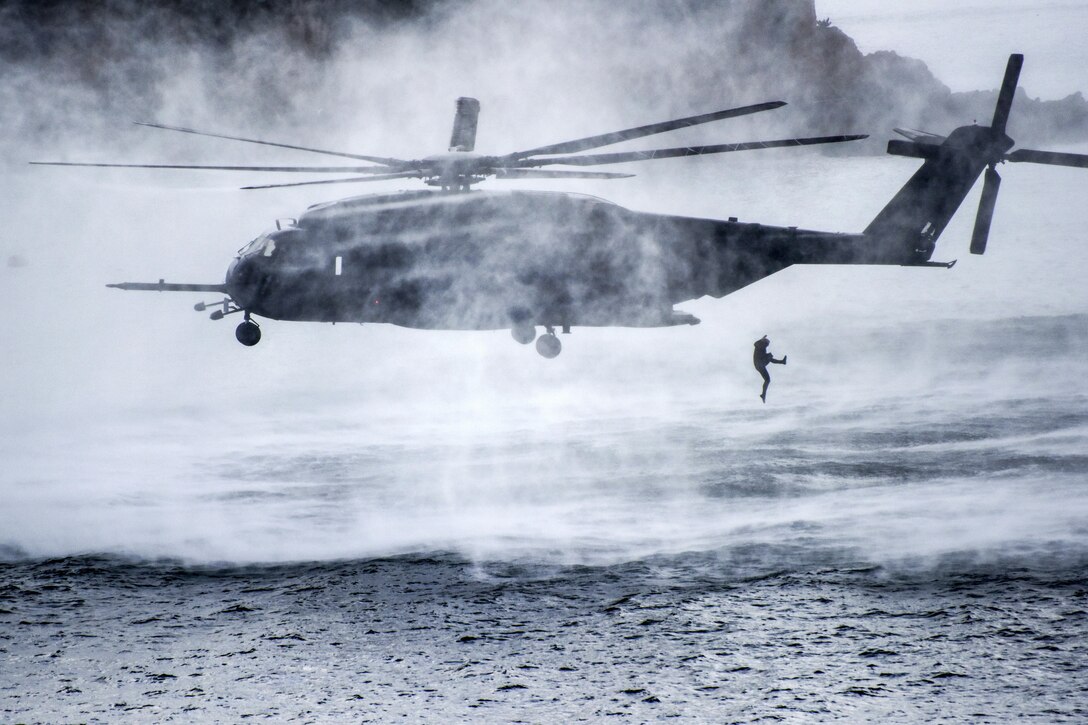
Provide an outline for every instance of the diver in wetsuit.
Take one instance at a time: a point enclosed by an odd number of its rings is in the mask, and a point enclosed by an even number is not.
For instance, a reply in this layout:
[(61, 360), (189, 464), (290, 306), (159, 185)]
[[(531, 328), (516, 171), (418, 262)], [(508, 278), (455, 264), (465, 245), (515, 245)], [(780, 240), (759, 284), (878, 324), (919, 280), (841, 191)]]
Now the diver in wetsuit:
[(775, 359), (768, 349), (770, 342), (766, 335), (754, 343), (753, 364), (764, 380), (760, 398), (765, 404), (767, 389), (770, 383), (770, 377), (766, 367), (770, 363), (781, 364), (785, 365), (788, 356), (784, 356), (781, 360)]

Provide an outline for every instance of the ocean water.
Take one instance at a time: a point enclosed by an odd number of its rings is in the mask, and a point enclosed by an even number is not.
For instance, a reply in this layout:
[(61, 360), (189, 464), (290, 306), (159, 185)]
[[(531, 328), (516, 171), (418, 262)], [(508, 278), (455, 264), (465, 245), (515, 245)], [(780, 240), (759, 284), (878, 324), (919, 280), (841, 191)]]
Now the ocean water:
[(592, 721), (613, 715), (627, 721), (974, 720), (1083, 721), (1088, 709), (1088, 489), (1088, 315), (910, 323), (889, 331), (859, 324), (829, 330), (854, 358), (819, 351), (819, 334), (794, 330), (788, 366), (774, 368), (768, 404), (760, 404), (755, 371), (734, 382), (706, 371), (697, 390), (682, 380), (635, 387), (644, 374), (598, 373), (550, 391), (550, 399), (510, 396), (524, 380), (496, 380), (493, 401), (454, 396), (445, 407), (427, 403), (428, 390), (352, 412), (358, 400), (328, 401), (300, 413), (288, 404), (224, 423), (245, 435), (221, 437), (192, 421), (193, 410), (168, 410), (157, 424), (115, 425), (45, 461), (6, 449), (22, 484), (7, 486), (0, 585), (0, 713), (9, 721), (237, 721), (247, 718), (306, 721)]

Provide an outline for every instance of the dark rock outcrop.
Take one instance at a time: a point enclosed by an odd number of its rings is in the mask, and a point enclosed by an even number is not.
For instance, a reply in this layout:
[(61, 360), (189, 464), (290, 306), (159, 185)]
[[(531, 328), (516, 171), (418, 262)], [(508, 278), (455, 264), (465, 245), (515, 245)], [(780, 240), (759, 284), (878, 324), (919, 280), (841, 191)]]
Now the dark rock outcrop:
[[(945, 133), (964, 123), (989, 122), (1002, 69), (994, 68), (994, 89), (954, 94), (920, 62), (888, 50), (864, 55), (832, 19), (818, 18), (813, 0), (734, 0), (715, 3), (687, 0), (540, 6), (530, 24), (503, 14), (522, 7), (484, 0), (211, 0), (10, 0), (0, 5), (0, 65), (7, 69), (0, 81), (0, 125), (7, 130), (6, 145), (17, 135), (47, 145), (65, 133), (73, 116), (83, 120), (83, 128), (108, 138), (105, 124), (133, 118), (154, 118), (161, 108), (170, 108), (167, 86), (177, 68), (172, 58), (200, 55), (202, 72), (218, 74), (224, 83), (204, 82), (194, 100), (230, 127), (253, 128), (274, 116), (282, 126), (313, 121), (312, 109), (323, 104), (311, 86), (322, 67), (373, 36), (411, 33), (423, 40), (440, 36), (456, 22), (475, 30), (477, 47), (496, 39), (520, 32), (554, 39), (575, 32), (584, 37), (584, 57), (569, 60), (604, 68), (616, 95), (601, 97), (602, 104), (635, 98), (650, 117), (707, 108), (708, 100), (782, 98), (791, 104), (790, 113), (771, 120), (781, 130), (800, 135), (865, 132), (873, 136), (867, 143), (827, 149), (829, 153), (881, 152), (892, 127), (903, 126)], [(1021, 88), (1009, 131), (1022, 145), (1088, 141), (1088, 101), (1078, 92), (1055, 102), (1028, 98)], [(654, 43), (635, 56), (631, 48), (651, 37)], [(383, 60), (377, 53), (369, 61), (380, 74)], [(498, 57), (493, 62), (526, 62), (524, 58)], [(517, 44), (496, 45), (516, 54)], [(217, 89), (230, 79), (231, 93)], [(238, 99), (237, 87), (253, 88)], [(615, 23), (615, 15), (626, 15), (626, 23)], [(262, 55), (264, 47), (275, 51), (275, 56)]]

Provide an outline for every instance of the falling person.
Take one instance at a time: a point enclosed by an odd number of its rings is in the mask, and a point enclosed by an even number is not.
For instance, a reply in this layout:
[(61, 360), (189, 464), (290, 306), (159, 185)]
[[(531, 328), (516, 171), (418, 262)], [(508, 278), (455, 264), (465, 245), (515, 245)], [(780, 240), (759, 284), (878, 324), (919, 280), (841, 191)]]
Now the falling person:
[(762, 338), (754, 343), (753, 364), (764, 380), (760, 398), (765, 404), (767, 390), (770, 383), (770, 376), (767, 370), (767, 364), (772, 363), (785, 365), (788, 357), (784, 355), (782, 359), (775, 359), (768, 349), (770, 342), (765, 334)]

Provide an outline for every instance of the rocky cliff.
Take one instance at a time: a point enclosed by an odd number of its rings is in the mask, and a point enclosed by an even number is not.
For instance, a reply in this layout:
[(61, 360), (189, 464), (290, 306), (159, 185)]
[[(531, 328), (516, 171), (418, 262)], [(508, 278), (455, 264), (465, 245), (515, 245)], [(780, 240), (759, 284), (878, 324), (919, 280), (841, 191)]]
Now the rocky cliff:
[[(632, 0), (622, 3), (557, 1), (539, 5), (483, 0), (161, 0), (7, 0), (0, 11), (0, 124), (9, 136), (22, 135), (46, 144), (70, 129), (72, 117), (103, 119), (102, 127), (136, 118), (186, 119), (185, 108), (200, 107), (228, 128), (257, 128), (274, 113), (282, 125), (314, 123), (313, 109), (335, 106), (334, 94), (322, 86), (330, 67), (352, 51), (361, 75), (377, 78), (413, 53), (390, 60), (380, 49), (367, 56), (360, 48), (385, 44), (401, 48), (410, 36), (422, 52), (458, 33), (465, 39), (456, 49), (484, 63), (525, 68), (537, 63), (594, 70), (602, 79), (599, 104), (635, 103), (648, 116), (712, 109), (725, 99), (763, 100), (782, 97), (792, 105), (783, 130), (802, 135), (863, 131), (874, 136), (870, 143), (830, 152), (881, 152), (892, 127), (904, 126), (944, 133), (961, 124), (990, 119), (997, 90), (954, 94), (919, 61), (885, 51), (864, 55), (842, 30), (817, 17), (813, 0), (671, 0)], [(1021, 143), (1088, 142), (1088, 103), (1079, 92), (1061, 100), (1043, 101), (1024, 97), (1021, 90), (1009, 130)], [(201, 83), (178, 83), (180, 68), (199, 68)], [(177, 99), (180, 87), (193, 97)]]
[[(733, 39), (738, 52), (731, 55), (744, 59), (744, 65), (756, 75), (760, 65), (773, 66), (785, 81), (790, 102), (804, 108), (806, 119), (824, 133), (844, 128), (862, 129), (881, 137), (894, 126), (928, 129), (941, 133), (976, 120), (983, 125), (991, 120), (1003, 68), (995, 68), (994, 88), (967, 93), (954, 93), (934, 76), (922, 61), (901, 56), (891, 50), (862, 55), (852, 39), (825, 19), (817, 19), (813, 0), (776, 0), (769, 2), (735, 4), (741, 18)], [(1015, 111), (1010, 121), (1010, 133), (1021, 142), (1054, 141), (1088, 141), (1088, 103), (1078, 89), (1070, 89), (1072, 95), (1060, 100), (1044, 101), (1027, 97), (1021, 88), (1015, 101)]]

